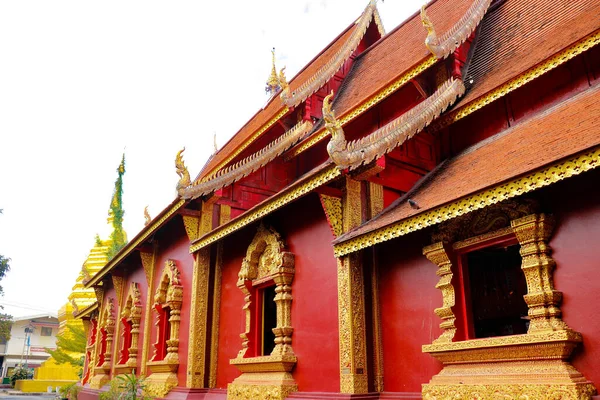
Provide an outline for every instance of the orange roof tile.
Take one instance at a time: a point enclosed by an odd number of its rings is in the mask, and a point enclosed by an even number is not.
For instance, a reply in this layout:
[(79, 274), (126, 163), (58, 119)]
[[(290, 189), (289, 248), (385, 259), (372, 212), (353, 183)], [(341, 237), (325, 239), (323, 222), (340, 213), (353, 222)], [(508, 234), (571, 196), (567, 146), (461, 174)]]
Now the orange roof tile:
[(537, 0), (534, 7), (530, 1), (520, 0), (508, 0), (489, 12), (484, 18), (474, 46), (475, 50), (465, 77), (465, 82), (469, 90), (455, 109), (483, 95), (510, 80), (520, 75), (530, 68), (543, 61), (575, 42), (600, 28), (600, 2), (596, 0), (573, 0), (567, 1)]
[[(333, 241), (337, 244), (382, 228), (433, 209), (543, 167), (554, 162), (596, 146), (600, 145), (600, 86), (596, 86), (546, 111), (503, 132), (473, 146), (455, 157), (447, 161), (429, 174), (410, 191), (373, 219)], [(420, 208), (414, 210), (407, 202), (408, 198), (414, 200)]]

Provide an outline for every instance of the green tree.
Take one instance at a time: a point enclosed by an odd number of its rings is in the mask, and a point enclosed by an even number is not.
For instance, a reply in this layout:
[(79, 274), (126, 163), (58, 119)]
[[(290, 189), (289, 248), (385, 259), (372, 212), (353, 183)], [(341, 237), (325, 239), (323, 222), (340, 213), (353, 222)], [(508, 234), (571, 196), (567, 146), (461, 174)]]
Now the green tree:
[[(0, 342), (7, 341), (10, 339), (10, 333), (12, 322), (12, 317), (9, 315), (4, 313), (0, 313)], [(0, 279), (1, 281), (10, 270), (10, 259), (0, 254)], [(4, 294), (2, 286), (0, 286), (0, 297)], [(4, 211), (0, 208), (0, 215)], [(1, 305), (0, 309), (4, 309)]]
[(84, 358), (87, 342), (86, 334), (82, 326), (76, 325), (77, 326), (66, 325), (66, 329), (63, 332), (56, 336), (56, 350), (45, 348), (46, 352), (50, 354), (58, 364), (68, 363), (74, 366), (82, 368), (84, 364)]

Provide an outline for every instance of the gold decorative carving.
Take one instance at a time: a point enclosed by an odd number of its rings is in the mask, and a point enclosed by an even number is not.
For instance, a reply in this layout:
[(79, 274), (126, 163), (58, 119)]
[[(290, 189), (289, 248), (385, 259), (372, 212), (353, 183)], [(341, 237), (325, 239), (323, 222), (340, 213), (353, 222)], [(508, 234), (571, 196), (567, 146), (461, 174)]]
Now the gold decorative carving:
[[(114, 304), (114, 300), (111, 296), (107, 301), (101, 314), (100, 326), (99, 327), (98, 332), (105, 331), (105, 341), (106, 345), (103, 364), (97, 365), (102, 360), (98, 360), (98, 356), (95, 357), (93, 368), (93, 376), (90, 382), (90, 388), (95, 389), (99, 389), (107, 383), (110, 379), (110, 373), (112, 366), (112, 345), (115, 326)], [(102, 340), (99, 336), (96, 342), (96, 354), (100, 354), (102, 350)]]
[(342, 220), (342, 202), (340, 198), (335, 197), (322, 194), (318, 194), (331, 230), (334, 236), (338, 236), (342, 234), (343, 229)]
[(177, 184), (176, 189), (179, 195), (182, 196), (184, 190), (192, 184), (191, 180), (190, 175), (186, 166), (183, 159), (182, 154), (185, 150), (185, 147), (177, 153), (175, 161), (176, 173), (180, 178)]
[[(155, 395), (160, 391), (169, 390), (178, 384), (176, 372), (179, 365), (179, 332), (181, 307), (183, 299), (183, 288), (180, 278), (180, 273), (175, 260), (168, 259), (165, 263), (159, 282), (154, 295), (154, 309), (158, 312), (159, 309), (165, 306), (169, 307), (169, 317), (170, 331), (169, 338), (166, 342), (167, 348), (167, 353), (163, 360), (148, 362), (147, 366), (153, 372), (148, 379), (148, 386), (146, 391)], [(155, 357), (156, 355), (156, 350), (160, 344), (157, 342), (155, 345)]]
[(530, 324), (527, 334), (484, 338), (453, 342), (455, 319), (451, 308), (455, 302), (454, 289), (451, 284), (451, 262), (444, 244), (439, 242), (424, 249), (424, 254), (439, 267), (440, 283), (436, 286), (443, 291), (444, 306), (434, 311), (445, 321), (440, 325), (445, 330), (441, 337), (431, 344), (423, 346), (423, 351), (429, 353), (444, 364), (441, 372), (433, 377), (428, 385), (423, 385), (423, 399), (468, 398), (495, 398), (501, 392), (510, 398), (515, 393), (524, 397), (543, 394), (554, 393), (562, 399), (590, 398), (595, 392), (595, 387), (568, 362), (574, 349), (582, 339), (581, 334), (573, 331), (561, 320), (559, 305), (563, 294), (555, 290), (552, 275), (555, 264), (550, 255), (549, 241), (554, 224), (552, 218), (544, 214), (520, 215), (535, 206), (525, 199), (521, 207), (513, 202), (503, 203), (474, 214), (470, 219), (462, 218), (463, 222), (472, 226), (463, 228), (463, 233), (495, 228), (498, 220), (505, 226), (508, 218), (518, 218), (510, 220), (510, 227), (483, 234), (466, 242), (473, 245), (505, 233), (514, 233), (521, 246), (522, 268), (527, 282), (528, 292), (524, 297), (529, 307)]
[(125, 366), (133, 368), (137, 368), (138, 340), (139, 336), (141, 315), (142, 311), (141, 294), (139, 288), (139, 284), (133, 281), (130, 285), (126, 301), (125, 301), (123, 309), (121, 312), (121, 319), (132, 323), (131, 332), (131, 344), (128, 350), (129, 356)]
[(481, 96), (449, 113), (435, 122), (431, 127), (432, 131), (437, 131), (444, 128), (508, 94), (550, 71), (588, 50), (600, 43), (600, 29), (562, 50), (546, 60), (534, 66), (523, 73)]
[(381, 37), (385, 36), (386, 34), (385, 28), (383, 24), (379, 13), (377, 8), (375, 7), (374, 11), (373, 12), (373, 17), (375, 22), (378, 29), (378, 31)]
[(222, 272), (223, 264), (223, 241), (216, 244), (217, 250), (215, 268), (215, 276), (213, 290), (212, 330), (211, 335), (210, 360), (209, 383), (210, 388), (217, 388), (216, 378), (217, 380), (217, 368), (219, 348), (219, 327), (220, 313), (221, 291)]
[(334, 166), (331, 166), (316, 174), (315, 176), (300, 184), (294, 185), (274, 196), (263, 204), (257, 207), (251, 212), (245, 215), (219, 227), (208, 234), (202, 237), (191, 246), (189, 251), (192, 253), (236, 231), (282, 207), (340, 176), (341, 172)]
[[(245, 330), (240, 336), (242, 340), (242, 348), (235, 359), (229, 362), (244, 373), (228, 386), (228, 398), (240, 398), (241, 393), (251, 393), (278, 388), (275, 392), (286, 395), (293, 391), (297, 391), (297, 387), (290, 372), (297, 360), (292, 347), (291, 304), (292, 300), (291, 287), (295, 271), (294, 266), (294, 255), (284, 250), (284, 243), (279, 234), (273, 228), (267, 228), (261, 223), (254, 238), (249, 246), (238, 275), (237, 287), (245, 294), (245, 304), (243, 308), (245, 315)], [(250, 289), (253, 280), (271, 278), (276, 284), (274, 300), (276, 304), (277, 323), (273, 331), (275, 335), (274, 348), (269, 356), (245, 358), (249, 345), (249, 335), (252, 322)], [(263, 399), (253, 395), (244, 399)], [(256, 388), (249, 392), (250, 388)]]
[(360, 43), (373, 18), (375, 7), (375, 0), (371, 0), (357, 22), (351, 35), (327, 63), (321, 67), (295, 90), (291, 94), (289, 89), (281, 92), (280, 99), (289, 107), (294, 107), (299, 105), (318, 90), (334, 76), (344, 63), (354, 52)]
[(112, 259), (99, 271), (94, 275), (90, 281), (85, 284), (86, 289), (95, 285), (97, 285), (100, 280), (134, 250), (150, 236), (166, 221), (183, 206), (186, 202), (185, 200), (181, 200), (176, 203), (172, 204), (160, 219), (157, 220), (139, 233), (135, 240), (130, 242)]
[(384, 208), (384, 197), (383, 186), (376, 183), (370, 182), (368, 183), (369, 189), (369, 202), (370, 218), (374, 217), (381, 212)]
[(189, 345), (191, 348), (188, 354), (188, 369), (186, 386), (190, 388), (201, 388), (205, 387), (205, 373), (207, 328), (210, 263), (211, 250), (210, 246), (202, 249), (195, 253), (192, 283), (192, 297), (190, 325), (190, 338)]
[(144, 211), (144, 220), (145, 218), (144, 226), (148, 226), (151, 222), (152, 218), (151, 218), (148, 210), (148, 206), (145, 206)]
[(145, 384), (144, 393), (152, 397), (157, 398), (165, 398), (172, 389), (178, 385), (178, 381), (176, 375), (173, 373), (165, 372), (159, 373), (154, 373), (146, 379)]
[(265, 132), (272, 126), (276, 123), (284, 116), (288, 113), (289, 109), (288, 107), (283, 107), (279, 112), (259, 129), (247, 140), (239, 147), (228, 156), (225, 160), (220, 163), (208, 174), (203, 178), (194, 182), (193, 185), (196, 185), (202, 182), (205, 182), (213, 178), (218, 171), (225, 166), (235, 158)]
[(200, 182), (180, 191), (180, 196), (186, 199), (193, 199), (208, 194), (228, 185), (243, 178), (256, 171), (270, 162), (292, 146), (305, 135), (312, 130), (313, 124), (309, 121), (301, 121), (292, 128), (255, 153), (230, 166), (215, 173), (210, 180)]
[(425, 5), (421, 9), (421, 20), (428, 33), (425, 44), (432, 54), (436, 56), (438, 59), (445, 58), (457, 49), (470, 36), (481, 21), (490, 5), (491, 0), (475, 0), (458, 22), (442, 35), (438, 37), (435, 31), (433, 24), (427, 15)]
[(265, 90), (267, 94), (271, 96), (281, 89), (280, 83), (279, 82), (279, 78), (276, 71), (275, 58), (275, 48), (273, 48), (271, 52), (272, 52), (272, 65), (271, 72), (267, 80)]
[(152, 252), (148, 252), (140, 251), (140, 256), (142, 264), (145, 274), (148, 285), (149, 286), (150, 286), (154, 267), (154, 255)]
[[(342, 126), (348, 123), (382, 101), (401, 88), (415, 77), (437, 62), (437, 58), (431, 55), (422, 62), (401, 75), (393, 82), (376, 93), (365, 101), (341, 115), (338, 119)], [(286, 156), (286, 160), (293, 158), (307, 150), (329, 136), (329, 132), (324, 128), (315, 133), (307, 140), (295, 148)]]
[(101, 286), (94, 286), (94, 292), (97, 300), (97, 304), (100, 305), (104, 304), (103, 303), (104, 292), (104, 288)]
[(334, 246), (334, 254), (338, 257), (396, 238), (486, 207), (493, 204), (522, 195), (596, 168), (600, 165), (600, 145), (591, 150), (564, 160), (492, 188), (481, 191), (448, 204), (396, 222), (363, 235), (345, 241)]
[(522, 257), (522, 269), (525, 275), (528, 289), (528, 293), (524, 297), (529, 309), (528, 313), (530, 320), (528, 333), (571, 329), (561, 319), (561, 312), (559, 307), (563, 294), (555, 289), (553, 279), (553, 271), (556, 265), (551, 256), (551, 250), (548, 243), (554, 227), (554, 219), (550, 216), (543, 214), (534, 214), (515, 220), (511, 221), (512, 228), (521, 246), (520, 253)]
[(227, 223), (231, 220), (231, 206), (223, 204), (220, 204), (219, 225), (220, 226)]
[(111, 276), (116, 295), (118, 308), (119, 307), (121, 307), (125, 279), (121, 276), (115, 275), (116, 274), (111, 274)]
[(183, 220), (186, 233), (190, 242), (191, 242), (198, 238), (199, 230), (200, 218), (195, 216), (182, 215)]
[[(361, 254), (357, 253), (342, 257), (337, 259), (338, 291), (339, 347), (340, 361), (340, 393), (359, 394), (368, 393), (368, 381), (366, 347), (366, 332), (363, 273), (361, 259)], [(343, 220), (343, 227), (346, 232), (358, 226), (362, 221), (361, 183), (346, 176), (345, 188), (342, 200)]]
[(443, 321), (439, 326), (443, 331), (440, 337), (434, 340), (434, 343), (447, 343), (452, 341), (456, 332), (455, 321), (455, 316), (451, 308), (455, 306), (455, 293), (454, 288), (451, 283), (453, 275), (451, 270), (452, 265), (446, 249), (443, 242), (439, 242), (423, 248), (423, 253), (428, 259), (438, 267), (436, 274), (441, 278), (436, 285), (437, 289), (441, 290), (443, 299), (443, 306), (434, 310), (435, 314), (439, 316)]
[(348, 143), (345, 138), (341, 123), (336, 119), (329, 102), (333, 92), (323, 100), (323, 117), (326, 122), (325, 126), (331, 135), (331, 139), (327, 146), (327, 150), (331, 158), (340, 169), (348, 168), (353, 169), (370, 162), (389, 152), (420, 132), (436, 118), (460, 96), (464, 94), (465, 88), (462, 81), (451, 78), (443, 84), (429, 97), (386, 125), (366, 136)]

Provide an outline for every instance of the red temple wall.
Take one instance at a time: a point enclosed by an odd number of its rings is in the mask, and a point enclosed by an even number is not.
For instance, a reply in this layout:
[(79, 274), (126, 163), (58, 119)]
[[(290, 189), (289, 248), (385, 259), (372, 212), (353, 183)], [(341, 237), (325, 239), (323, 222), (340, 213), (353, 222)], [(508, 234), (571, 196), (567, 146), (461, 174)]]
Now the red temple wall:
[(384, 358), (384, 387), (386, 392), (420, 392), (422, 383), (428, 383), (432, 376), (440, 371), (441, 365), (429, 355), (422, 352), (422, 345), (429, 344), (441, 334), (439, 326), (441, 321), (432, 310), (442, 305), (442, 294), (435, 286), (439, 279), (436, 275), (436, 267), (422, 253), (423, 246), (430, 243), (429, 236), (427, 232), (417, 232), (406, 237), (385, 243), (377, 247), (379, 274), (383, 354)]
[[(180, 278), (183, 289), (183, 300), (181, 308), (181, 315), (179, 335), (179, 365), (177, 374), (179, 382), (179, 386), (185, 386), (187, 373), (188, 346), (189, 340), (189, 328), (192, 294), (193, 258), (189, 251), (189, 241), (180, 217), (176, 217), (161, 233), (158, 241), (159, 245), (155, 264), (153, 289), (156, 290), (166, 261), (170, 259), (176, 260), (178, 268), (180, 272)], [(156, 312), (152, 311), (150, 318), (152, 327), (150, 336), (148, 360), (152, 359), (154, 352), (154, 344), (157, 339), (157, 331), (154, 324), (156, 317)]]
[[(298, 359), (293, 375), (301, 391), (339, 391), (338, 327), (337, 304), (337, 267), (331, 244), (333, 237), (317, 196), (311, 195), (292, 204), (269, 217), (264, 223), (272, 226), (279, 232), (286, 243), (287, 249), (295, 254), (295, 266), (296, 272), (292, 286), (292, 325), (295, 329), (292, 338), (292, 345)], [(243, 295), (236, 285), (238, 273), (247, 248), (256, 232), (256, 226), (252, 225), (226, 239), (223, 260), (217, 386), (223, 389), (240, 374), (236, 368), (229, 365), (229, 360), (236, 357), (241, 347), (240, 333), (244, 331)]]
[(570, 327), (583, 335), (583, 345), (578, 346), (572, 363), (585, 377), (593, 382), (596, 387), (600, 389), (600, 370), (597, 363), (600, 358), (600, 320), (596, 306), (600, 303), (600, 280), (597, 279), (600, 256), (600, 247), (597, 242), (600, 237), (600, 190), (597, 185), (600, 180), (600, 171), (593, 171), (551, 187), (541, 198), (547, 202), (546, 209), (556, 216), (557, 224), (555, 232), (550, 242), (556, 266), (554, 277), (556, 289), (563, 292), (563, 300), (561, 308), (564, 320)]

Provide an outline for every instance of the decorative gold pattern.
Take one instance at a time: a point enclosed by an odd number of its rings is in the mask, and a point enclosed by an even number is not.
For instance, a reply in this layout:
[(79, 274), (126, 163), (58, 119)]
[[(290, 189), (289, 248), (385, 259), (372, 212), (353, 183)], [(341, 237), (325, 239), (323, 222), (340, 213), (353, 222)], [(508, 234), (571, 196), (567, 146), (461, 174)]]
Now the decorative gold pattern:
[[(522, 212), (532, 208), (532, 203), (525, 200), (521, 206), (512, 202), (497, 205), (477, 212), (470, 218), (458, 218), (466, 225), (460, 231), (469, 232), (495, 228), (499, 215), (502, 226), (507, 224), (506, 217), (517, 216), (509, 224), (521, 246), (522, 269), (526, 279), (528, 292), (524, 297), (529, 307), (530, 324), (528, 334), (483, 338), (452, 343), (455, 319), (451, 308), (455, 302), (454, 289), (451, 284), (451, 264), (447, 244), (439, 242), (424, 249), (424, 254), (439, 267), (440, 282), (437, 286), (443, 293), (444, 307), (434, 310), (444, 321), (441, 326), (445, 331), (433, 344), (423, 346), (423, 351), (429, 353), (444, 364), (441, 372), (433, 377), (428, 385), (423, 385), (423, 399), (447, 398), (448, 394), (456, 398), (495, 398), (501, 392), (510, 398), (511, 393), (527, 396), (537, 394), (556, 392), (560, 399), (590, 398), (596, 388), (567, 361), (582, 338), (580, 334), (571, 330), (561, 319), (559, 306), (562, 294), (554, 289), (552, 274), (555, 264), (550, 255), (549, 241), (553, 227), (553, 219), (545, 214), (534, 214), (522, 216)], [(478, 236), (480, 245), (496, 235), (496, 231)], [(456, 227), (446, 223), (451, 232), (446, 237), (455, 237)], [(522, 384), (527, 384), (529, 389), (523, 389)], [(507, 232), (505, 227), (499, 232)]]
[(283, 109), (266, 123), (258, 130), (247, 140), (229, 156), (223, 161), (219, 164), (205, 177), (200, 180), (196, 180), (192, 185), (197, 185), (201, 183), (201, 182), (205, 182), (214, 178), (216, 172), (217, 172), (226, 165), (230, 162), (255, 141), (259, 137), (284, 116), (288, 113), (289, 109), (288, 107), (284, 107)]
[(142, 353), (141, 374), (146, 376), (146, 371), (149, 355), (151, 327), (153, 326), (151, 319), (151, 310), (153, 308), (148, 305), (152, 304), (152, 295), (154, 288), (154, 282), (153, 284), (154, 276), (155, 264), (157, 249), (157, 245), (154, 244), (152, 253), (140, 252), (140, 254), (148, 285), (147, 288), (147, 292), (144, 322), (144, 329)]
[[(342, 115), (337, 120), (344, 126), (351, 121), (371, 108), (376, 105), (401, 88), (412, 79), (424, 71), (437, 62), (437, 58), (431, 55), (422, 62), (404, 73), (389, 85), (385, 87), (362, 103)], [(307, 150), (329, 136), (329, 132), (324, 128), (315, 133), (307, 140), (292, 150), (286, 157), (287, 160), (295, 157)]]
[(190, 242), (191, 242), (198, 238), (200, 219), (199, 217), (194, 216), (182, 215), (183, 220), (186, 233)]
[(342, 234), (343, 229), (342, 222), (342, 203), (341, 199), (336, 197), (320, 194), (319, 197), (332, 233), (336, 237)]
[(190, 322), (190, 338), (189, 342), (190, 350), (188, 354), (188, 369), (186, 386), (190, 388), (200, 388), (205, 387), (205, 371), (206, 353), (205, 355), (207, 329), (209, 284), (210, 264), (211, 247), (209, 246), (202, 249), (195, 254), (195, 259), (193, 271), (191, 315)]
[(423, 400), (444, 400), (467, 399), (489, 400), (504, 399), (545, 399), (568, 400), (590, 400), (595, 393), (595, 390), (592, 385), (572, 385), (568, 384), (560, 385), (548, 385), (542, 384), (538, 385), (522, 383), (522, 384), (471, 385), (446, 385), (437, 387), (429, 385), (423, 385)]
[(186, 166), (183, 159), (182, 154), (185, 150), (185, 147), (177, 153), (175, 161), (176, 172), (180, 178), (177, 184), (176, 190), (181, 197), (184, 190), (191, 185), (191, 180), (190, 175)]
[(268, 79), (267, 79), (265, 91), (271, 96), (275, 94), (281, 87), (279, 83), (279, 79), (276, 71), (275, 58), (275, 48), (272, 48), (272, 65), (271, 72)]
[(282, 101), (289, 107), (295, 107), (304, 101), (322, 87), (325, 83), (329, 81), (354, 52), (360, 43), (373, 18), (374, 10), (376, 9), (375, 0), (371, 0), (361, 16), (356, 23), (354, 30), (348, 39), (331, 58), (331, 59), (303, 83), (292, 93), (287, 90), (282, 91), (280, 96)]
[(102, 365), (97, 365), (100, 361), (98, 355), (100, 354), (102, 346), (102, 341), (99, 337), (96, 341), (96, 354), (93, 367), (93, 376), (90, 382), (90, 388), (95, 389), (99, 389), (109, 381), (112, 364), (111, 358), (112, 356), (112, 345), (115, 325), (114, 306), (114, 298), (108, 298), (101, 315), (100, 325), (98, 331), (103, 330), (106, 335), (105, 339), (106, 346)]
[(139, 288), (139, 284), (133, 281), (130, 285), (129, 291), (120, 316), (122, 320), (131, 322), (132, 325), (131, 330), (131, 344), (128, 350), (129, 357), (125, 365), (132, 368), (137, 368), (138, 341), (140, 324), (142, 310), (141, 295)]
[(249, 175), (270, 162), (292, 146), (314, 127), (310, 121), (301, 121), (292, 128), (264, 147), (255, 153), (228, 167), (219, 171), (212, 176), (211, 179), (194, 185), (188, 188), (179, 191), (180, 196), (186, 199), (193, 199), (202, 196), (229, 185)]
[(381, 37), (385, 36), (386, 34), (385, 28), (383, 24), (379, 13), (377, 8), (375, 8), (373, 12), (373, 17), (375, 22), (378, 29), (378, 31)]
[(111, 276), (116, 295), (118, 308), (119, 307), (121, 307), (122, 300), (125, 280), (122, 276), (114, 275), (116, 274), (111, 274)]
[(464, 94), (465, 88), (462, 81), (451, 78), (438, 88), (435, 93), (394, 120), (379, 129), (364, 137), (351, 142), (347, 142), (341, 125), (336, 119), (329, 102), (332, 93), (323, 100), (323, 117), (326, 123), (325, 127), (332, 136), (327, 146), (327, 150), (331, 158), (340, 169), (348, 168), (353, 169), (370, 162), (393, 150), (420, 132), (436, 118), (460, 96)]
[(600, 147), (595, 147), (594, 149), (521, 177), (512, 180), (507, 183), (470, 195), (446, 205), (396, 222), (388, 226), (380, 228), (374, 231), (338, 244), (334, 246), (335, 256), (339, 257), (409, 233), (423, 229), (505, 200), (519, 196), (593, 169), (600, 166)]
[(136, 239), (129, 243), (108, 263), (99, 271), (94, 275), (92, 279), (85, 284), (86, 289), (97, 284), (102, 278), (150, 236), (166, 221), (183, 206), (186, 202), (185, 200), (181, 200), (171, 206), (160, 219), (155, 221), (141, 232)]
[[(249, 246), (238, 275), (237, 287), (245, 294), (245, 304), (243, 308), (245, 315), (245, 331), (240, 336), (242, 340), (242, 348), (235, 359), (230, 360), (230, 364), (234, 365), (244, 373), (228, 386), (228, 398), (239, 398), (239, 393), (246, 392), (249, 388), (258, 386), (262, 387), (279, 388), (278, 393), (296, 391), (297, 387), (290, 372), (297, 360), (292, 347), (291, 305), (292, 299), (291, 286), (295, 272), (294, 265), (294, 254), (285, 251), (284, 243), (279, 234), (273, 228), (267, 228), (261, 223), (254, 238)], [(245, 358), (249, 345), (249, 337), (253, 316), (251, 312), (251, 293), (249, 289), (253, 280), (271, 278), (276, 284), (274, 300), (276, 304), (277, 324), (273, 329), (275, 346), (270, 355), (261, 357)], [(247, 397), (246, 399), (263, 399), (260, 397)]]
[(435, 314), (443, 320), (439, 327), (444, 331), (438, 338), (434, 340), (434, 343), (447, 343), (452, 341), (456, 332), (455, 322), (456, 318), (451, 308), (455, 306), (455, 292), (451, 282), (453, 275), (451, 270), (452, 265), (446, 249), (443, 242), (439, 242), (423, 248), (423, 254), (439, 268), (436, 273), (440, 278), (439, 282), (435, 285), (437, 289), (441, 290), (443, 299), (443, 306), (434, 310)]
[(438, 59), (445, 58), (457, 49), (473, 32), (484, 16), (492, 0), (475, 0), (460, 20), (455, 24), (446, 32), (438, 38), (433, 25), (426, 12), (425, 4), (421, 9), (421, 20), (428, 33), (425, 44), (432, 54), (436, 56)]
[[(340, 362), (340, 393), (361, 394), (368, 392), (368, 383), (366, 345), (366, 331), (364, 297), (364, 287), (363, 274), (360, 254), (356, 253), (346, 256), (337, 259), (338, 289), (339, 348)], [(346, 184), (342, 200), (343, 220), (343, 226), (345, 233), (362, 223), (361, 183), (346, 176)]]
[(215, 268), (215, 276), (213, 290), (213, 300), (211, 336), (210, 359), (209, 384), (210, 388), (217, 388), (217, 374), (219, 346), (219, 329), (220, 313), (221, 291), (222, 272), (223, 264), (223, 242), (216, 243), (217, 249)]
[(319, 187), (331, 181), (341, 175), (341, 172), (334, 166), (327, 168), (301, 184), (291, 186), (289, 189), (282, 191), (253, 211), (222, 226), (214, 230), (209, 234), (202, 237), (190, 247), (190, 254), (216, 241), (263, 217)]
[(431, 127), (432, 131), (437, 131), (444, 128), (476, 111), (519, 88), (570, 60), (600, 43), (600, 30), (597, 31), (578, 41), (546, 60), (540, 63), (518, 76), (512, 79), (482, 96), (452, 111), (436, 121)]

